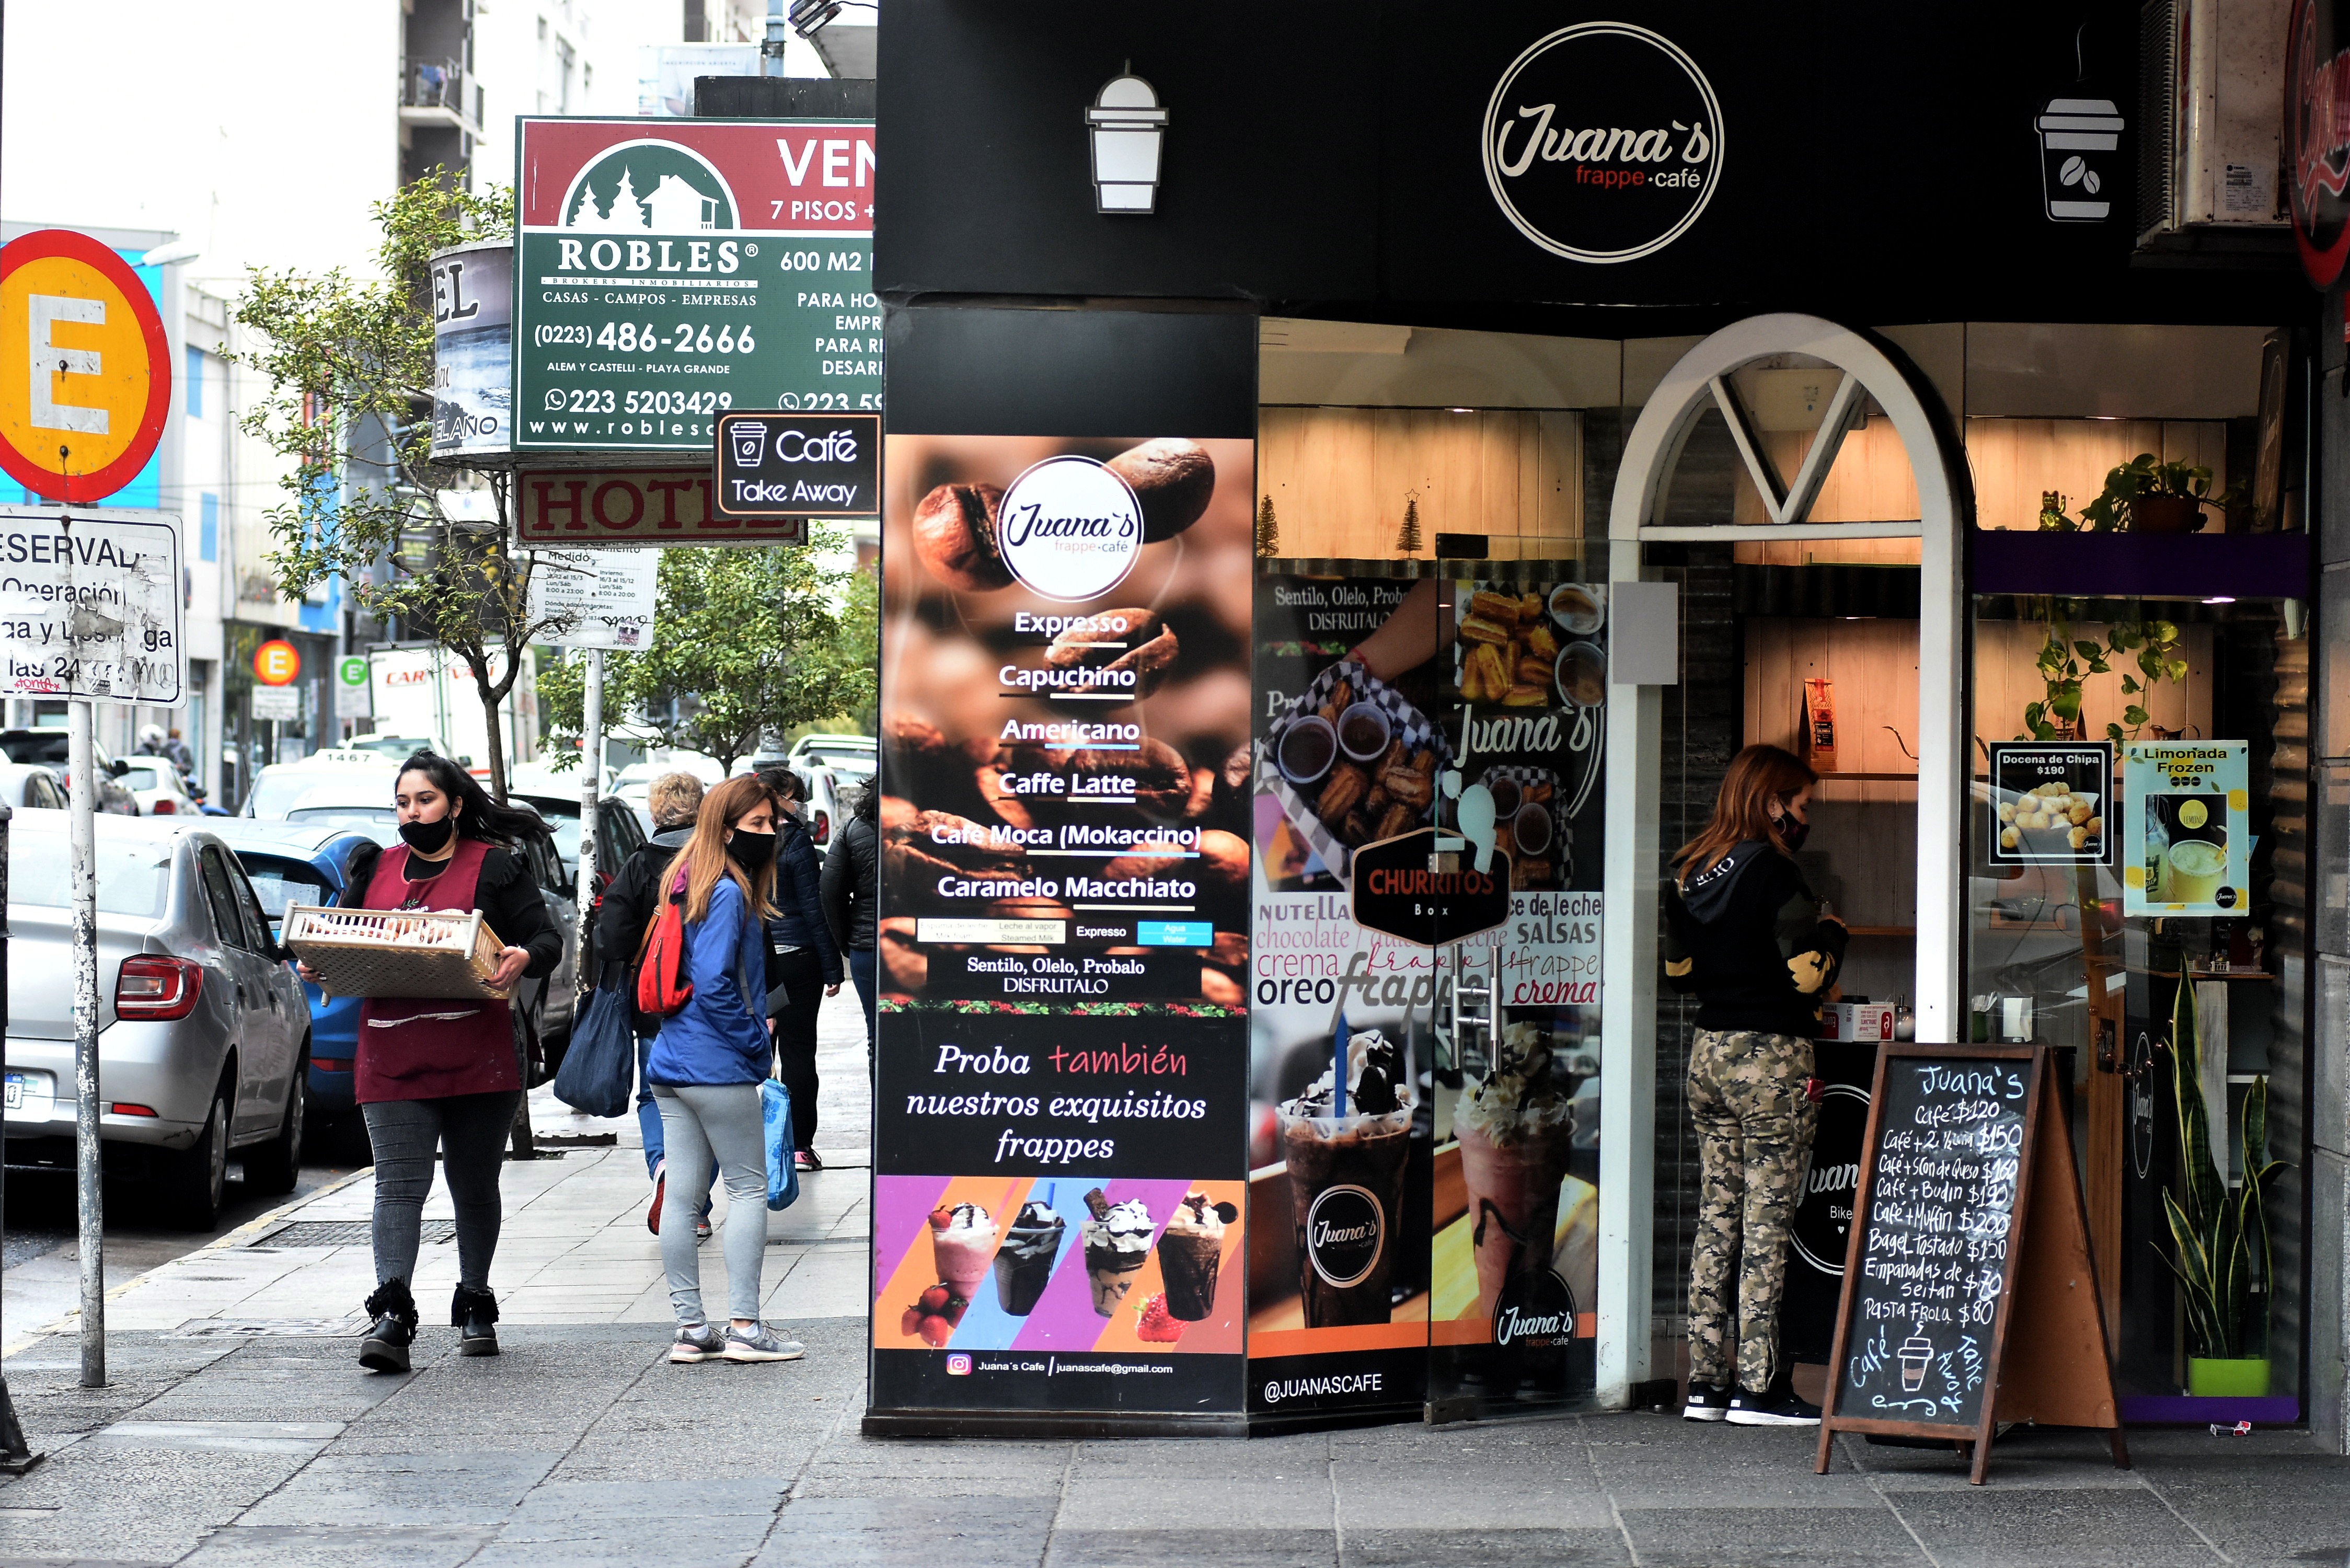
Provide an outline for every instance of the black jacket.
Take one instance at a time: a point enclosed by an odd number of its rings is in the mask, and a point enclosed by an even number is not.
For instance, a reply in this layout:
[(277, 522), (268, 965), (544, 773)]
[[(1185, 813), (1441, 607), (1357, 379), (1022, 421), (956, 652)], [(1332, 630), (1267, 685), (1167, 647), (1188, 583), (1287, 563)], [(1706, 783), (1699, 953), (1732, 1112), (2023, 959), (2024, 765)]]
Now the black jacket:
[(1696, 1027), (1720, 1031), (1755, 1031), (1810, 1038), (1816, 1034), (1819, 1007), (1833, 984), (1846, 950), (1846, 934), (1843, 925), (1820, 919), (1820, 906), (1793, 859), (1762, 841), (1746, 841), (1710, 870), (1690, 876), (1686, 888), (1668, 877), (1664, 891), (1668, 929), (1665, 946), (1667, 979), (1673, 990), (1699, 997)]
[[(531, 956), (524, 973), (528, 978), (545, 978), (561, 962), (564, 940), (524, 857), (502, 847), (491, 846), (487, 850), (477, 882), (476, 905), (494, 932), (505, 945), (527, 949)], [(339, 907), (365, 908), (366, 894), (382, 853), (381, 846), (369, 845), (353, 854)]]
[(659, 832), (631, 854), (601, 896), (594, 930), (598, 966), (619, 963), (633, 968), (647, 922), (654, 910), (659, 874), (690, 839), (694, 829), (689, 825)]
[(775, 882), (771, 898), (779, 913), (766, 922), (771, 950), (768, 981), (771, 989), (779, 982), (773, 949), (790, 947), (812, 950), (820, 962), (827, 985), (839, 984), (844, 977), (843, 960), (826, 919), (820, 894), (819, 856), (805, 826), (795, 815), (778, 812), (775, 824), (777, 838)]
[(871, 951), (877, 945), (878, 894), (878, 834), (874, 824), (854, 815), (837, 834), (823, 866), (820, 888), (826, 919), (837, 942), (847, 951)]

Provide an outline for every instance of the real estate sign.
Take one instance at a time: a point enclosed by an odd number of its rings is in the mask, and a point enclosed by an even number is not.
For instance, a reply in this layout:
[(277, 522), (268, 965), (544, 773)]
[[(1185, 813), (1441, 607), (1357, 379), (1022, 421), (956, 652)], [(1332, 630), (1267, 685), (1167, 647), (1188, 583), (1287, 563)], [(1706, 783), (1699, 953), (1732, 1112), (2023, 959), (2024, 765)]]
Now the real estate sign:
[(732, 409), (830, 411), (881, 408), (881, 316), (869, 275), (877, 162), (871, 121), (665, 120), (523, 118), (517, 130), (521, 234), (515, 248), (513, 424), (516, 451), (711, 451), (719, 414)]

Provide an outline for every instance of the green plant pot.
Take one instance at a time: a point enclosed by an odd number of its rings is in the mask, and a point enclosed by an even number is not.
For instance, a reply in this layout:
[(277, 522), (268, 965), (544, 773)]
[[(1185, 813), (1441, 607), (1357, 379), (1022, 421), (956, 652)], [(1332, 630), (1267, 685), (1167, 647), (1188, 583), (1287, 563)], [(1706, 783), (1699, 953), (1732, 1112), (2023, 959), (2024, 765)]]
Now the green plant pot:
[(2195, 497), (2167, 496), (2140, 496), (2131, 504), (2131, 522), (2133, 531), (2143, 534), (2181, 534), (2199, 531), (2204, 525), (2203, 503)]
[(2266, 1358), (2217, 1358), (2189, 1357), (2189, 1392), (2191, 1396), (2211, 1397), (2265, 1397), (2270, 1391), (2271, 1364)]

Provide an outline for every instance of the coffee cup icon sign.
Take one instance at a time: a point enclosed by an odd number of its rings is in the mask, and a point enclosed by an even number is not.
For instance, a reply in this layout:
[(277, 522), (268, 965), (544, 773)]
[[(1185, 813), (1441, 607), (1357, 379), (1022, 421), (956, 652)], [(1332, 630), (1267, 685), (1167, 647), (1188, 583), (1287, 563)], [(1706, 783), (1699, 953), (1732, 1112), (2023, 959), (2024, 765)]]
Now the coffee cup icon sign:
[(763, 421), (733, 421), (728, 427), (730, 439), (733, 441), (735, 461), (740, 466), (754, 467), (760, 465), (763, 458), (768, 427)]
[(1920, 1390), (1928, 1369), (1934, 1356), (1934, 1347), (1930, 1340), (1922, 1335), (1912, 1335), (1902, 1343), (1897, 1354), (1901, 1370), (1903, 1392), (1913, 1393)]
[(2126, 123), (2111, 99), (2050, 99), (2034, 120), (2043, 151), (2043, 197), (2046, 214), (2051, 222), (2100, 222), (2110, 216), (2114, 206), (2106, 187), (2115, 177), (2120, 134)]

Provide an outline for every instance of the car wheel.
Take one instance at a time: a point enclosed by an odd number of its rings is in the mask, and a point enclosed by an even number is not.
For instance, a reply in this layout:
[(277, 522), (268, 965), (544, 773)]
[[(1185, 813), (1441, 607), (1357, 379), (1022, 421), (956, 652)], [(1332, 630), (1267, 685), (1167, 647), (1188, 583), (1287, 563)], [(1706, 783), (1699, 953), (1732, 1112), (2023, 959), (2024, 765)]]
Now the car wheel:
[(250, 1148), (243, 1158), (244, 1179), (249, 1190), (275, 1196), (292, 1192), (298, 1183), (306, 1130), (308, 1050), (307, 1044), (299, 1054), (287, 1096), (287, 1105), (278, 1134), (267, 1143)]
[(222, 1209), (227, 1163), (232, 1109), (229, 1085), (224, 1082), (216, 1090), (207, 1119), (194, 1145), (173, 1157), (174, 1204), (178, 1220), (184, 1229), (207, 1231), (216, 1227)]

